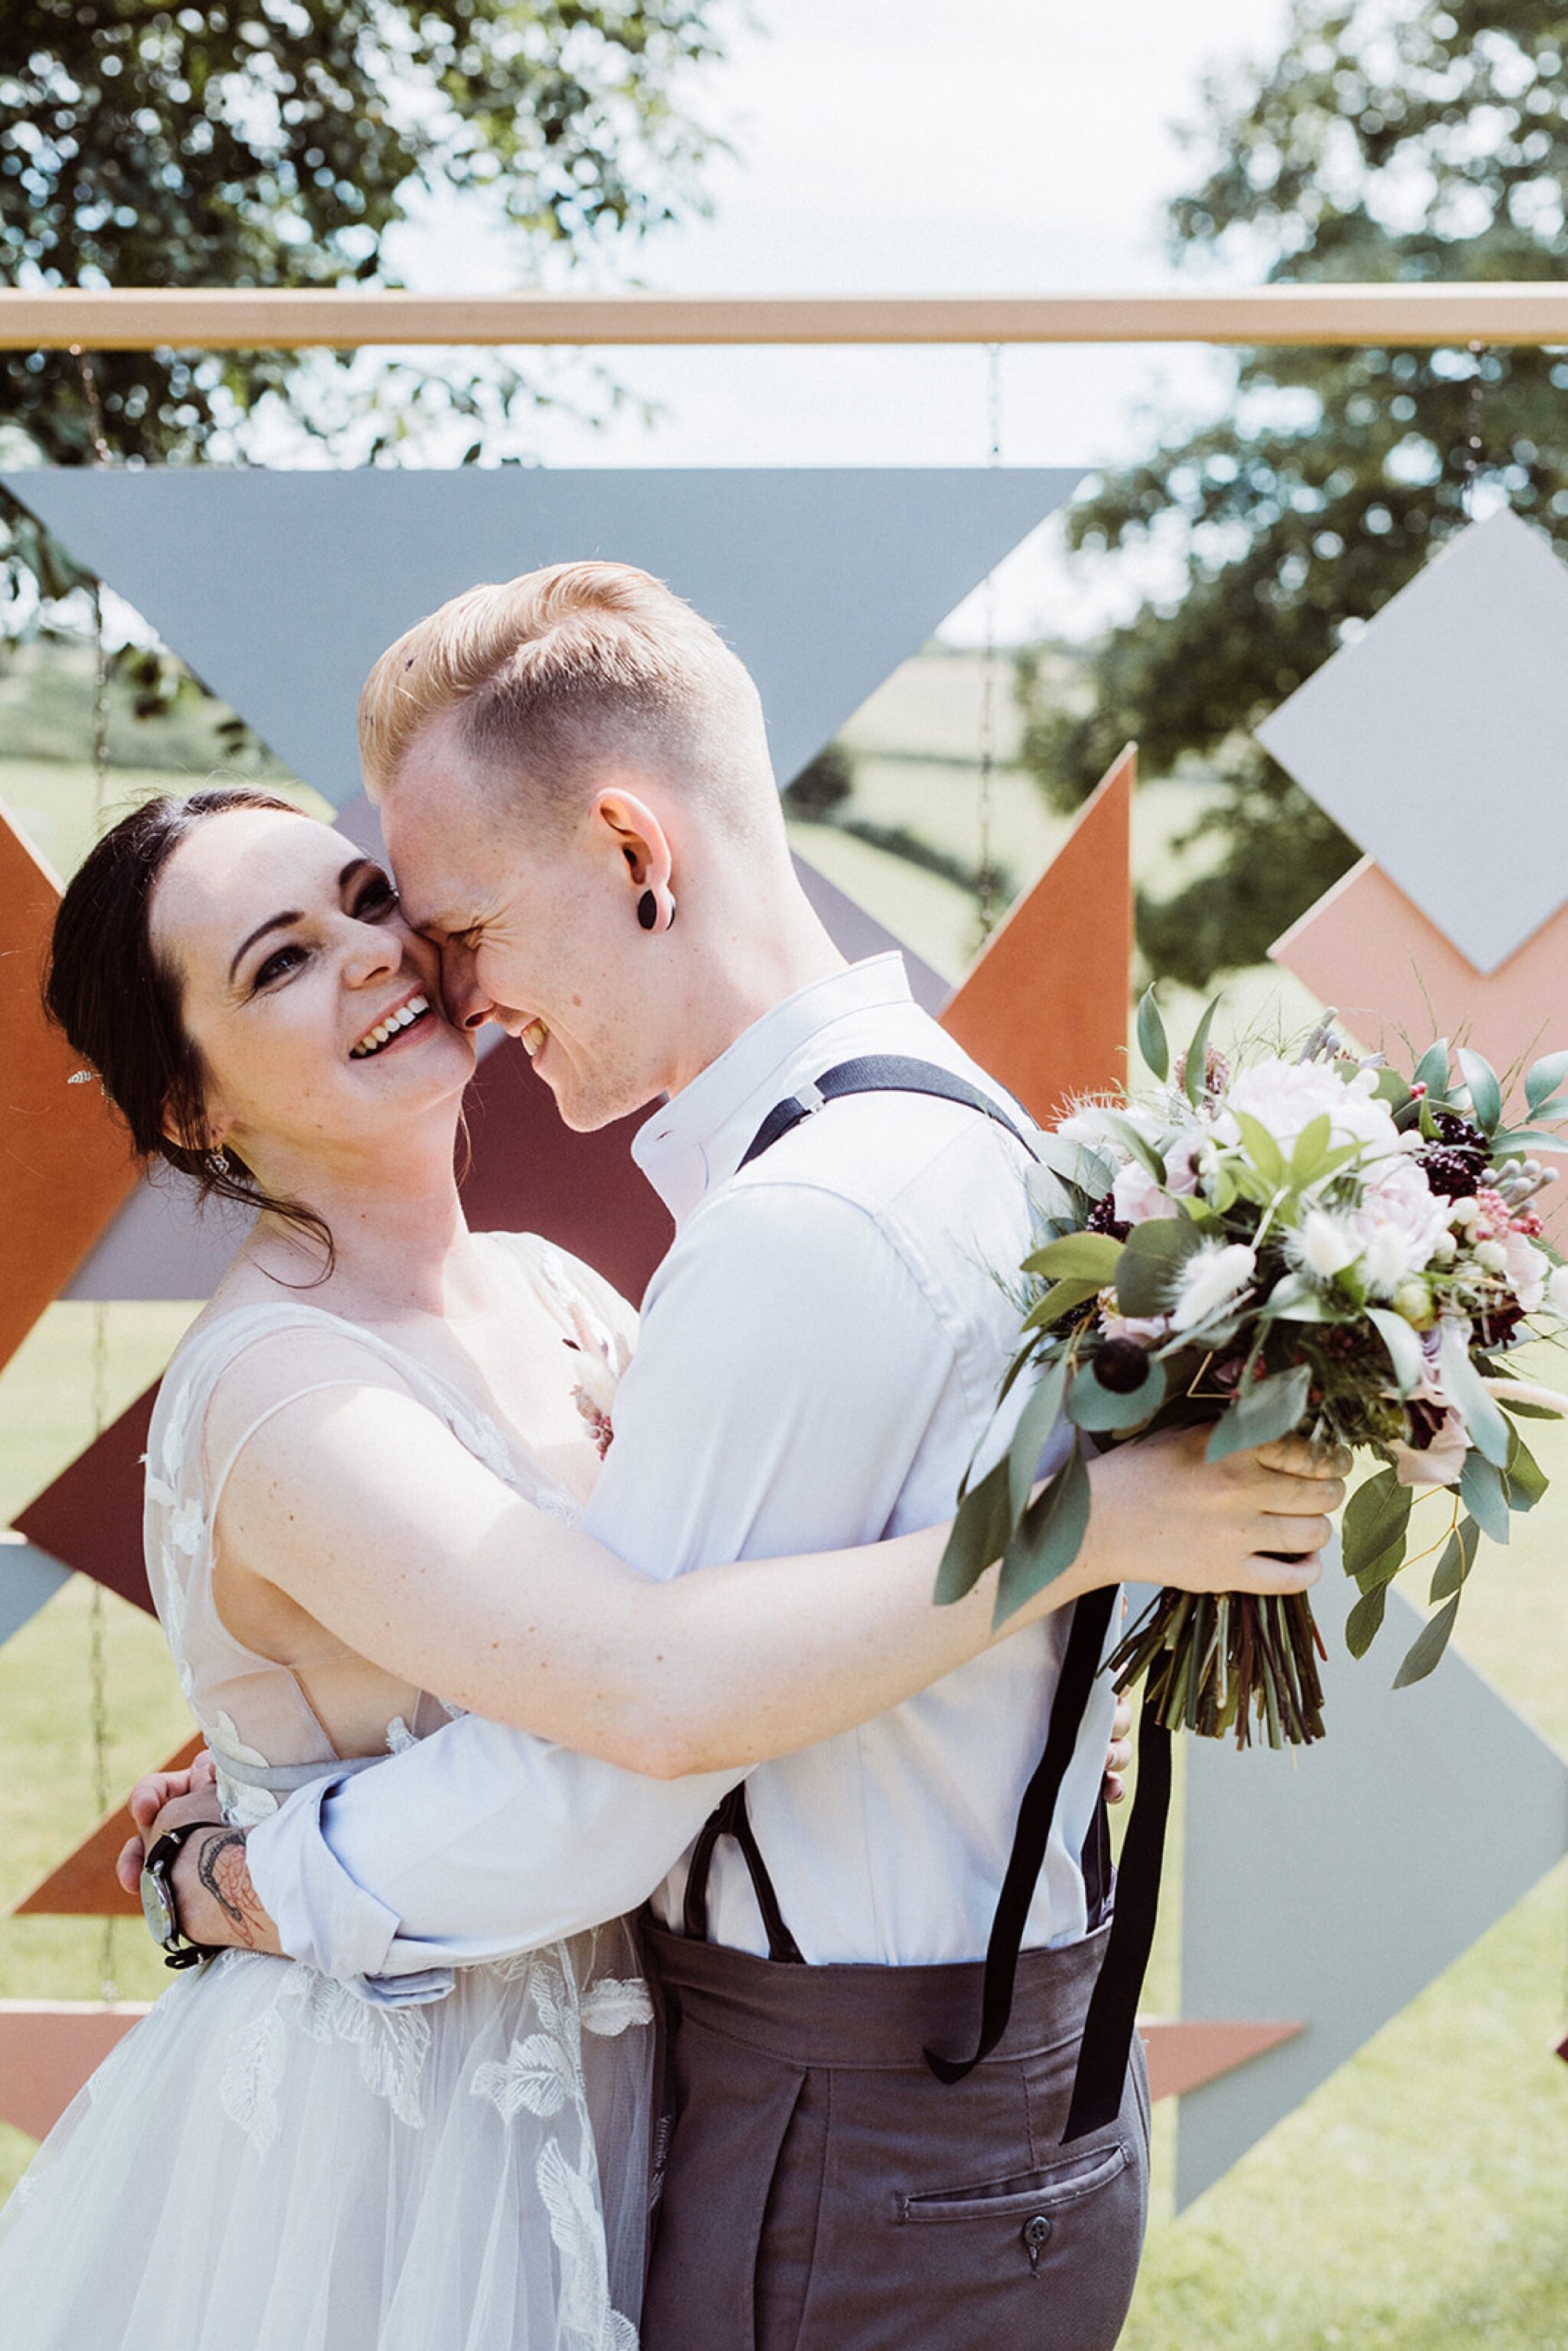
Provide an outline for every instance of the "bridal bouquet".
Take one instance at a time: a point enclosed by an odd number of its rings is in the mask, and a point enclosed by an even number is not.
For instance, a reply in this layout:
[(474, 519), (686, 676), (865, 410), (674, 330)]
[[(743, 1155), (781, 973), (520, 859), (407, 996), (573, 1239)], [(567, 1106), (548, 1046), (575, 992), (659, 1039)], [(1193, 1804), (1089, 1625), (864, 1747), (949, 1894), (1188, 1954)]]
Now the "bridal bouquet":
[[(1099, 1447), (1167, 1426), (1210, 1422), (1209, 1459), (1292, 1434), (1373, 1453), (1383, 1466), (1353, 1494), (1343, 1522), (1344, 1567), (1360, 1586), (1347, 1640), (1360, 1656), (1381, 1627), (1388, 1583), (1407, 1560), (1413, 1499), (1422, 1487), (1437, 1495), (1430, 1617), (1399, 1669), (1396, 1687), (1429, 1673), (1446, 1646), (1482, 1534), (1506, 1543), (1511, 1512), (1531, 1509), (1547, 1484), (1517, 1424), (1568, 1411), (1564, 1400), (1507, 1377), (1504, 1360), (1542, 1312), (1568, 1320), (1568, 1270), (1543, 1239), (1535, 1198), (1552, 1177), (1531, 1154), (1563, 1147), (1540, 1125), (1568, 1116), (1568, 1052), (1546, 1056), (1525, 1073), (1526, 1123), (1507, 1125), (1500, 1079), (1480, 1055), (1434, 1044), (1410, 1077), (1346, 1053), (1325, 1019), (1295, 1059), (1260, 1058), (1233, 1073), (1207, 1042), (1211, 1008), (1176, 1072), (1152, 990), (1139, 1010), (1139, 1042), (1158, 1093), (1082, 1104), (1046, 1138), (1031, 1177), (1037, 1241), (1021, 1271), (1022, 1342), (1001, 1393), (1034, 1375), (1007, 1456), (965, 1491), (936, 1590), (939, 1601), (959, 1598), (999, 1555), (998, 1623), (1073, 1562), (1088, 1527), (1091, 1489), (1080, 1440), (1039, 1499), (1030, 1499), (1043, 1449), (1073, 1430)], [(1306, 1596), (1201, 1595), (1166, 1590), (1112, 1659), (1121, 1687), (1147, 1673), (1147, 1695), (1163, 1724), (1249, 1743), (1254, 1720), (1273, 1747), (1321, 1737), (1320, 1638)]]

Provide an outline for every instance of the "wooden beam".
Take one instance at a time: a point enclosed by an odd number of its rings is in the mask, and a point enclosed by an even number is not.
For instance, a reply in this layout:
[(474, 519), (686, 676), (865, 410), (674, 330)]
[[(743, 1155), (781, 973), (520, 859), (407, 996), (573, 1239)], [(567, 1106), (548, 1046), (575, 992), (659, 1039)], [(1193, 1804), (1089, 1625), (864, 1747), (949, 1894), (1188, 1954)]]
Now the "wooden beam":
[(434, 295), (390, 290), (225, 288), (0, 288), (0, 349), (141, 350), (399, 346), (1124, 344), (1461, 346), (1468, 343), (1568, 346), (1568, 284), (1549, 283), (1275, 285), (1244, 289), (1038, 295), (695, 296), (646, 293)]

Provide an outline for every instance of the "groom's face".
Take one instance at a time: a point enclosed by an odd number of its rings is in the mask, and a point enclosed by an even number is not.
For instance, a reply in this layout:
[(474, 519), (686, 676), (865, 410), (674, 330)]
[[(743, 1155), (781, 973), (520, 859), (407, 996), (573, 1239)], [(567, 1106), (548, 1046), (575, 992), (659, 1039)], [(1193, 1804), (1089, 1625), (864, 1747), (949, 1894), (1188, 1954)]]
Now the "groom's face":
[(414, 740), (382, 807), (383, 831), (407, 921), (441, 948), (444, 1006), (450, 1021), (471, 1030), (494, 1020), (522, 1043), (570, 1128), (591, 1131), (653, 1102), (667, 1085), (658, 1039), (637, 1004), (647, 957), (624, 859), (611, 832), (599, 824), (532, 823), (465, 771), (445, 722), (437, 719)]

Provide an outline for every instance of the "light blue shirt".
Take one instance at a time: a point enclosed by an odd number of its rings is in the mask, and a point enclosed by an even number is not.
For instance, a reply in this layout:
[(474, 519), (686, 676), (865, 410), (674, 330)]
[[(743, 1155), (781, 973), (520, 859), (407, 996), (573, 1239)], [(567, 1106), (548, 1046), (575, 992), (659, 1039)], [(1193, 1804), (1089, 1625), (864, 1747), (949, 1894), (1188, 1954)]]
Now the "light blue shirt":
[[(1017, 1338), (1018, 1311), (1004, 1290), (1030, 1243), (1025, 1152), (997, 1123), (956, 1103), (897, 1093), (846, 1099), (804, 1122), (747, 1169), (738, 1164), (769, 1109), (836, 1063), (876, 1051), (932, 1061), (981, 1085), (1027, 1131), (1023, 1113), (911, 1000), (899, 958), (886, 955), (826, 978), (775, 1008), (643, 1125), (633, 1154), (675, 1217), (677, 1238), (648, 1291), (636, 1357), (615, 1399), (615, 1438), (585, 1520), (590, 1531), (650, 1575), (668, 1576), (711, 1562), (854, 1545), (946, 1519), (976, 1446), (992, 1442), (996, 1390)], [(250, 1834), (250, 1871), (289, 1952), (339, 1976), (404, 1976), (554, 1939), (654, 1898), (664, 1917), (677, 1919), (686, 1847), (735, 1773), (660, 1783), (472, 1717), (329, 1792), (307, 1790)], [(921, 1964), (983, 1957), (1020, 1796), (1043, 1742), (1069, 1618), (1059, 1613), (858, 1729), (752, 1771), (747, 1802), (785, 1915), (808, 1961)], [(1075, 1940), (1087, 1925), (1079, 1856), (1099, 1789), (1113, 1700), (1101, 1680), (1067, 1775), (1026, 1941)], [(709, 1888), (715, 1939), (760, 1954), (768, 1947), (743, 1863), (721, 1840)]]

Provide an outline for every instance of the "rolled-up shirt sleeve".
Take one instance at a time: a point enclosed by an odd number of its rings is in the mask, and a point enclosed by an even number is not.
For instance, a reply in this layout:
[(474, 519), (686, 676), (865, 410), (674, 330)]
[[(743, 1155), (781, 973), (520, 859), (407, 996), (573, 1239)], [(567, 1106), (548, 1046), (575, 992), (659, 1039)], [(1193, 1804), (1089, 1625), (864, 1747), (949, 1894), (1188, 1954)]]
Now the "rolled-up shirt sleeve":
[(477, 1964), (563, 1938), (638, 1907), (664, 1876), (739, 1771), (664, 1782), (648, 1779), (474, 1716), (457, 1720), (372, 1771), (306, 1789), (250, 1832), (247, 1855), (253, 1882), (287, 1953), (333, 1976), (354, 1980), (371, 1997), (426, 1999), (447, 1988), (451, 1967)]

